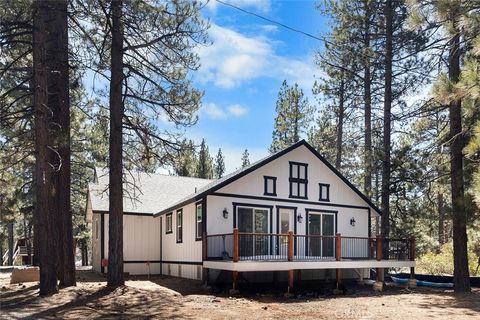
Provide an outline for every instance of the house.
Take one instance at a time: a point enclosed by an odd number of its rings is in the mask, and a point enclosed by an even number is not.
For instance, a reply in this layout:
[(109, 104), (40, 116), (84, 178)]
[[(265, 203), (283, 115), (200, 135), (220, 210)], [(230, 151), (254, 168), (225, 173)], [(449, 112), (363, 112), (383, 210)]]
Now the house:
[[(368, 276), (368, 269), (377, 268), (381, 277), (383, 268), (398, 267), (414, 267), (414, 242), (409, 239), (383, 239), (371, 233), (373, 220), (377, 222), (382, 213), (373, 203), (304, 140), (285, 149), (215, 181), (189, 178), (152, 175), (141, 180), (138, 210), (128, 205), (125, 210), (125, 270), (132, 273), (146, 273), (145, 262), (150, 262), (148, 272), (197, 279), (211, 280), (226, 272), (232, 273), (234, 285), (240, 274), (249, 281), (262, 280), (279, 275), (288, 279), (289, 287), (293, 286), (294, 277), (308, 279), (336, 277), (339, 282), (341, 278), (360, 278)], [(99, 262), (106, 257), (107, 237), (108, 230), (105, 218), (108, 213), (108, 201), (96, 199), (92, 184), (89, 193), (89, 209), (95, 222), (100, 219), (100, 236), (96, 233), (97, 227), (93, 227), (94, 239), (103, 239), (100, 251), (98, 240), (94, 240), (94, 269), (100, 271), (105, 271)]]

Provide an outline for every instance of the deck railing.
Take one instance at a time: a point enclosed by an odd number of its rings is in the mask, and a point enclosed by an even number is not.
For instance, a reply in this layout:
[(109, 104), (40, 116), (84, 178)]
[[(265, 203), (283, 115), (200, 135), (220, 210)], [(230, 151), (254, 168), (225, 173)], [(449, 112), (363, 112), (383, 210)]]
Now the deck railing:
[(244, 233), (234, 229), (232, 233), (210, 235), (204, 234), (204, 247), (203, 256), (204, 260), (229, 260), (234, 262), (243, 261), (273, 261), (342, 260), (415, 260), (415, 239), (387, 239), (379, 237), (350, 237), (339, 234), (332, 236), (310, 235), (296, 235), (291, 232), (287, 234), (253, 233)]

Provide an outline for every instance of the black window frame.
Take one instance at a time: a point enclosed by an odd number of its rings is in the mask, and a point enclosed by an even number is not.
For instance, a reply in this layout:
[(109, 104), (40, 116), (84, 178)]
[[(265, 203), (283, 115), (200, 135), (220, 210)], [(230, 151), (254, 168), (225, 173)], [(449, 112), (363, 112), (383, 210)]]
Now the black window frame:
[[(166, 234), (170, 234), (173, 233), (173, 212), (171, 212), (166, 214), (165, 231)], [(168, 222), (170, 217), (170, 227)]]
[[(290, 161), (289, 164), (289, 198), (306, 199), (308, 199), (308, 165), (307, 163), (303, 163)], [(299, 178), (300, 176), (300, 170), (301, 166), (305, 168), (305, 178), (303, 179)], [(300, 185), (304, 185), (305, 187), (305, 195), (303, 196), (300, 195)], [(292, 190), (292, 188), (295, 183), (297, 187), (297, 195), (293, 195)], [(297, 176), (295, 179), (292, 174), (294, 170), (294, 166), (296, 166), (297, 170)]]
[[(319, 201), (323, 201), (330, 202), (330, 184), (323, 183), (319, 183)], [(322, 191), (323, 189), (323, 187), (326, 187), (326, 196), (325, 198)]]
[[(176, 243), (182, 243), (183, 241), (183, 209), (180, 209), (176, 210)], [(179, 215), (180, 217), (180, 221), (181, 223), (179, 225)]]
[[(203, 232), (203, 204), (202, 202), (198, 202), (195, 206), (195, 232), (196, 236), (195, 237), (196, 241), (202, 240)], [(201, 219), (202, 220), (198, 221), (198, 207), (202, 208), (201, 209), (201, 213), (200, 215)], [(198, 225), (200, 222), (201, 230), (200, 234), (198, 234)]]
[[(271, 176), (264, 176), (264, 195), (269, 196), (277, 196), (276, 187), (276, 185), (277, 177)], [(273, 181), (273, 192), (269, 192), (268, 188), (268, 184), (269, 180)]]

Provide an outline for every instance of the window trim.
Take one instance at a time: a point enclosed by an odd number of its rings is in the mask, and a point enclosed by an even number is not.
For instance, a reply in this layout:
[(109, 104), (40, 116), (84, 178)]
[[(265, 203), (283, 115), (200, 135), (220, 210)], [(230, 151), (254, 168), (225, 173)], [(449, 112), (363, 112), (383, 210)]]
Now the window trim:
[[(308, 163), (303, 163), (291, 161), (289, 161), (289, 198), (304, 199), (308, 199)], [(303, 179), (299, 178), (300, 174), (299, 175), (301, 166), (305, 168), (305, 179)], [(302, 183), (305, 187), (305, 196), (300, 196), (300, 186)], [(292, 188), (294, 183), (298, 184), (297, 185), (297, 194), (295, 197), (292, 193)], [(293, 168), (295, 166), (297, 166), (297, 178), (292, 178)]]
[[(203, 203), (201, 202), (197, 202), (195, 205), (195, 240), (197, 241), (202, 240), (203, 234)], [(198, 233), (198, 224), (201, 223), (202, 231), (200, 235)], [(197, 213), (198, 207), (202, 208), (201, 209), (200, 221), (199, 219), (198, 221), (198, 211)]]
[[(264, 195), (269, 196), (277, 196), (276, 187), (276, 185), (277, 177), (271, 176), (264, 176)], [(273, 192), (268, 192), (268, 184), (269, 180), (273, 181)]]
[[(330, 202), (330, 184), (323, 183), (319, 183), (319, 201), (323, 201)], [(324, 197), (322, 191), (323, 187), (326, 187), (326, 197)]]
[[(166, 214), (165, 231), (166, 234), (170, 234), (173, 233), (173, 212), (171, 212)], [(170, 217), (170, 230), (169, 227), (168, 220)]]
[[(178, 209), (176, 212), (176, 243), (182, 243), (183, 241), (183, 209)], [(181, 222), (179, 225), (179, 215), (181, 218)]]

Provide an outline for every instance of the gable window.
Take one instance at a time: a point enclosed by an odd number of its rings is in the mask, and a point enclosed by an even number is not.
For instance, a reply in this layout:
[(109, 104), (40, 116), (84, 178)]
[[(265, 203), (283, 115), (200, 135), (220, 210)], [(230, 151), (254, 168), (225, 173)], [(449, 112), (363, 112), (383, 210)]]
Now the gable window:
[(172, 219), (173, 221), (172, 217), (172, 213), (168, 213), (167, 215), (166, 213), (166, 232), (167, 234), (172, 233), (172, 224), (173, 226)]
[(319, 201), (330, 201), (329, 196), (330, 194), (329, 189), (330, 185), (329, 184), (319, 183)]
[(202, 238), (203, 229), (202, 226), (203, 219), (202, 214), (203, 212), (202, 207), (202, 203), (198, 203), (196, 206), (196, 240), (201, 240)]
[(295, 162), (290, 162), (290, 176), (289, 180), (290, 186), (290, 198), (298, 198), (307, 199), (307, 183), (308, 185), (307, 172), (308, 164)]
[(178, 210), (177, 209), (176, 216), (176, 241), (177, 243), (181, 243), (183, 240), (183, 213), (182, 209)]
[(276, 182), (277, 178), (275, 177), (268, 176), (264, 176), (264, 195), (271, 196), (277, 196), (276, 191)]

